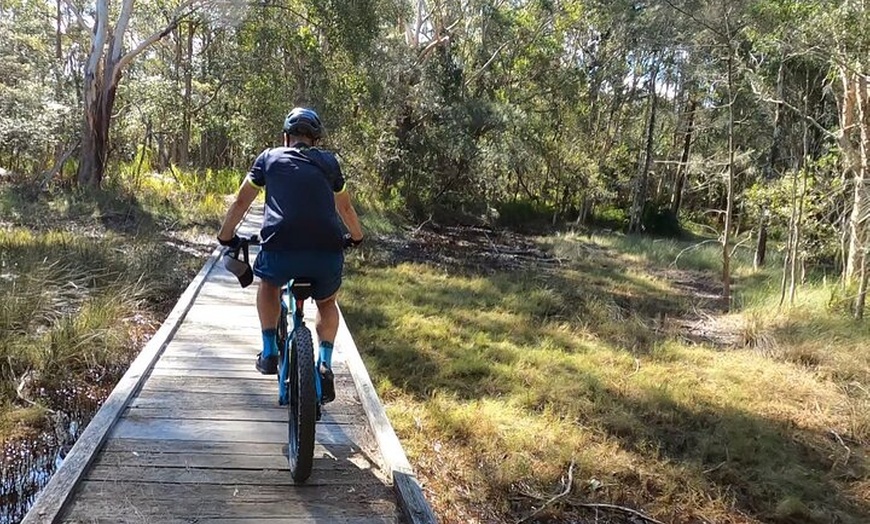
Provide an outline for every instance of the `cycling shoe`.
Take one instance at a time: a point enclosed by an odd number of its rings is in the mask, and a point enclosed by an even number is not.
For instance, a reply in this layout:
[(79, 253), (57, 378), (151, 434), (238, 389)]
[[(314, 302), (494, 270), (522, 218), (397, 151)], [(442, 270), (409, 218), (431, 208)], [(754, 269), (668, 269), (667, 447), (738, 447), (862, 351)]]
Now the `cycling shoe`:
[(255, 368), (263, 375), (277, 375), (278, 361), (277, 355), (264, 357), (259, 353), (257, 359)]
[(319, 371), (320, 375), (321, 391), (321, 403), (324, 404), (334, 401), (336, 397), (335, 392), (334, 375), (331, 369), (324, 364), (321, 363)]

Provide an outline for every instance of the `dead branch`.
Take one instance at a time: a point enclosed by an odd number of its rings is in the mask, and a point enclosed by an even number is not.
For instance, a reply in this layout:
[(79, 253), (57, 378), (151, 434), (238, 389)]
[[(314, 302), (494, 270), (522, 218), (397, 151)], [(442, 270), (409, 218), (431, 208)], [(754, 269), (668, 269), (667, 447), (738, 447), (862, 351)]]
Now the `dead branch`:
[(546, 501), (536, 510), (529, 515), (519, 520), (516, 524), (521, 524), (527, 522), (558, 500), (566, 496), (571, 492), (573, 483), (573, 470), (575, 466), (575, 462), (573, 458), (568, 470), (568, 475), (567, 482), (563, 491)]
[(428, 218), (420, 224), (413, 230), (412, 234), (416, 234), (419, 233), (426, 224), (432, 221), (433, 216), (431, 213)]
[(851, 450), (845, 443), (841, 436), (837, 432), (833, 430), (829, 430), (829, 432), (846, 451), (846, 456), (844, 460), (843, 464), (846, 465), (851, 457)]
[(706, 240), (688, 247), (682, 250), (676, 257), (674, 261), (671, 265), (671, 267), (676, 267), (681, 256), (687, 252), (696, 249), (705, 244), (712, 243), (721, 243), (718, 239), (714, 240)]

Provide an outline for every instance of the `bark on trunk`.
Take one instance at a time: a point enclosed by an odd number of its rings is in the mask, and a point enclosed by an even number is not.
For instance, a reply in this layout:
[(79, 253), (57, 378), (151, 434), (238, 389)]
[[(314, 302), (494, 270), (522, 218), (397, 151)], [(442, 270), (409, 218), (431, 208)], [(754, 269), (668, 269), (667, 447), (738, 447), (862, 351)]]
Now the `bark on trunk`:
[(727, 174), (727, 197), (723, 241), (723, 296), (727, 308), (730, 312), (731, 298), (730, 253), (730, 245), (734, 197), (733, 193), (735, 165), (734, 122), (734, 105), (735, 101), (733, 79), (733, 71), (734, 51), (729, 40), (729, 54), (727, 64), (728, 119), (728, 128), (729, 160)]
[(690, 156), (694, 127), (696, 107), (697, 103), (694, 99), (690, 99), (687, 109), (687, 125), (683, 142), (683, 147), (677, 174), (675, 181), (675, 186), (672, 193), (671, 210), (675, 218), (679, 219), (679, 214), (682, 202), (683, 191), (688, 172), (688, 161)]
[(854, 146), (853, 141), (859, 94), (857, 88), (857, 80), (852, 72), (845, 68), (840, 72), (844, 90), (844, 97), (841, 112), (841, 123), (842, 135), (840, 141), (841, 148), (844, 153), (844, 169), (851, 175), (853, 186), (852, 208), (849, 220), (849, 244), (845, 267), (844, 278), (846, 282), (853, 280), (859, 267), (860, 261), (860, 252), (863, 245), (862, 232), (860, 225), (861, 211), (863, 209), (866, 191), (863, 174), (861, 170), (859, 155)]
[[(776, 170), (779, 159), (783, 132), (782, 125), (783, 104), (778, 102), (775, 109), (773, 137), (764, 171), (764, 178), (767, 183), (776, 178)], [(754, 268), (758, 269), (764, 266), (766, 256), (768, 231), (769, 202), (765, 201), (758, 217), (758, 233), (754, 261)], [(784, 93), (784, 69), (785, 61), (783, 56), (780, 61), (777, 79), (776, 100), (782, 101)]]
[[(651, 165), (654, 141), (656, 114), (657, 108), (656, 79), (658, 72), (658, 66), (656, 62), (649, 81), (650, 110), (643, 161), (639, 162), (638, 173), (635, 185), (629, 227), (629, 231), (635, 233), (641, 230), (644, 209), (647, 197), (649, 169)], [(653, 59), (658, 60), (654, 55)]]
[(868, 107), (867, 86), (866, 76), (858, 75), (857, 96), (858, 121), (860, 130), (860, 145), (859, 149), (860, 159), (859, 173), (861, 181), (856, 180), (856, 189), (861, 188), (860, 201), (859, 205), (859, 196), (856, 192), (856, 202), (852, 215), (853, 226), (856, 230), (857, 243), (855, 256), (860, 273), (859, 293), (855, 303), (855, 318), (859, 319), (863, 318), (868, 277), (867, 272), (867, 228), (870, 199), (866, 193), (868, 188), (865, 181), (867, 176), (870, 176), (870, 137), (870, 107)]
[(192, 111), (191, 103), (192, 95), (192, 57), (195, 31), (196, 27), (193, 23), (187, 23), (188, 30), (187, 34), (184, 64), (184, 83), (183, 106), (183, 116), (181, 141), (179, 147), (179, 154), (178, 161), (180, 166), (186, 167), (188, 164), (188, 158), (190, 146)]

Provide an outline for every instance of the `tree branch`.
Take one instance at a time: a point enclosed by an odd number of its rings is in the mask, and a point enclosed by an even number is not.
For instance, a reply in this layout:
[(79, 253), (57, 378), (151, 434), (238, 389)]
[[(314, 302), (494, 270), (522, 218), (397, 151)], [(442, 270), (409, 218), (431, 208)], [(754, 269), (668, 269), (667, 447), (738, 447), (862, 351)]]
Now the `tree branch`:
[(556, 501), (566, 496), (571, 492), (573, 483), (573, 472), (575, 465), (573, 458), (569, 467), (567, 482), (565, 483), (565, 487), (562, 492), (554, 496), (545, 502), (536, 510), (527, 516), (517, 521), (517, 524), (522, 524), (530, 520)]
[(673, 9), (712, 32), (718, 36), (724, 38), (728, 41), (728, 36), (700, 19), (696, 18), (695, 16), (681, 8), (676, 6), (671, 0), (665, 0), (665, 3), (669, 5)]
[(121, 11), (118, 18), (110, 46), (110, 59), (113, 64), (118, 63), (123, 47), (123, 37), (127, 30), (132, 13), (133, 5), (133, 0), (124, 0)]
[(114, 74), (116, 78), (129, 62), (149, 47), (166, 36), (177, 27), (182, 20), (197, 10), (199, 6), (195, 5), (202, 2), (202, 0), (186, 0), (175, 9), (173, 18), (170, 21), (163, 29), (154, 33), (142, 41), (138, 46), (121, 57), (116, 63)]
[(81, 13), (71, 0), (64, 0), (64, 2), (68, 8), (76, 18), (77, 21), (81, 28), (89, 32), (93, 31), (93, 27), (86, 23)]
[(501, 45), (483, 65), (466, 81), (465, 86), (466, 88), (483, 73), (486, 69), (496, 58), (501, 51), (507, 46), (509, 42), (505, 42), (505, 43)]
[(841, 130), (840, 133), (834, 133), (827, 129), (820, 123), (816, 120), (808, 115), (804, 114), (802, 110), (782, 99), (776, 99), (761, 92), (755, 84), (755, 82), (749, 81), (754, 94), (760, 98), (764, 102), (781, 105), (787, 108), (806, 121), (829, 138), (836, 140), (839, 140), (840, 134), (846, 132), (846, 129)]

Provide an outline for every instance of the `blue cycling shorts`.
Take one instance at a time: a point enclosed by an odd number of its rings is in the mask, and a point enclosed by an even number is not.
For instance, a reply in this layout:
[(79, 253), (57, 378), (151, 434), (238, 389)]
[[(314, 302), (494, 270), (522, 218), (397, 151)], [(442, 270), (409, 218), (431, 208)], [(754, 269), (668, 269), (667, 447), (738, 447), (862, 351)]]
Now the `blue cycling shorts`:
[(342, 251), (279, 251), (261, 250), (256, 259), (253, 269), (254, 275), (276, 286), (282, 286), (292, 279), (304, 278), (312, 281), (312, 299), (321, 300), (328, 298), (337, 292), (341, 285), (344, 256)]

